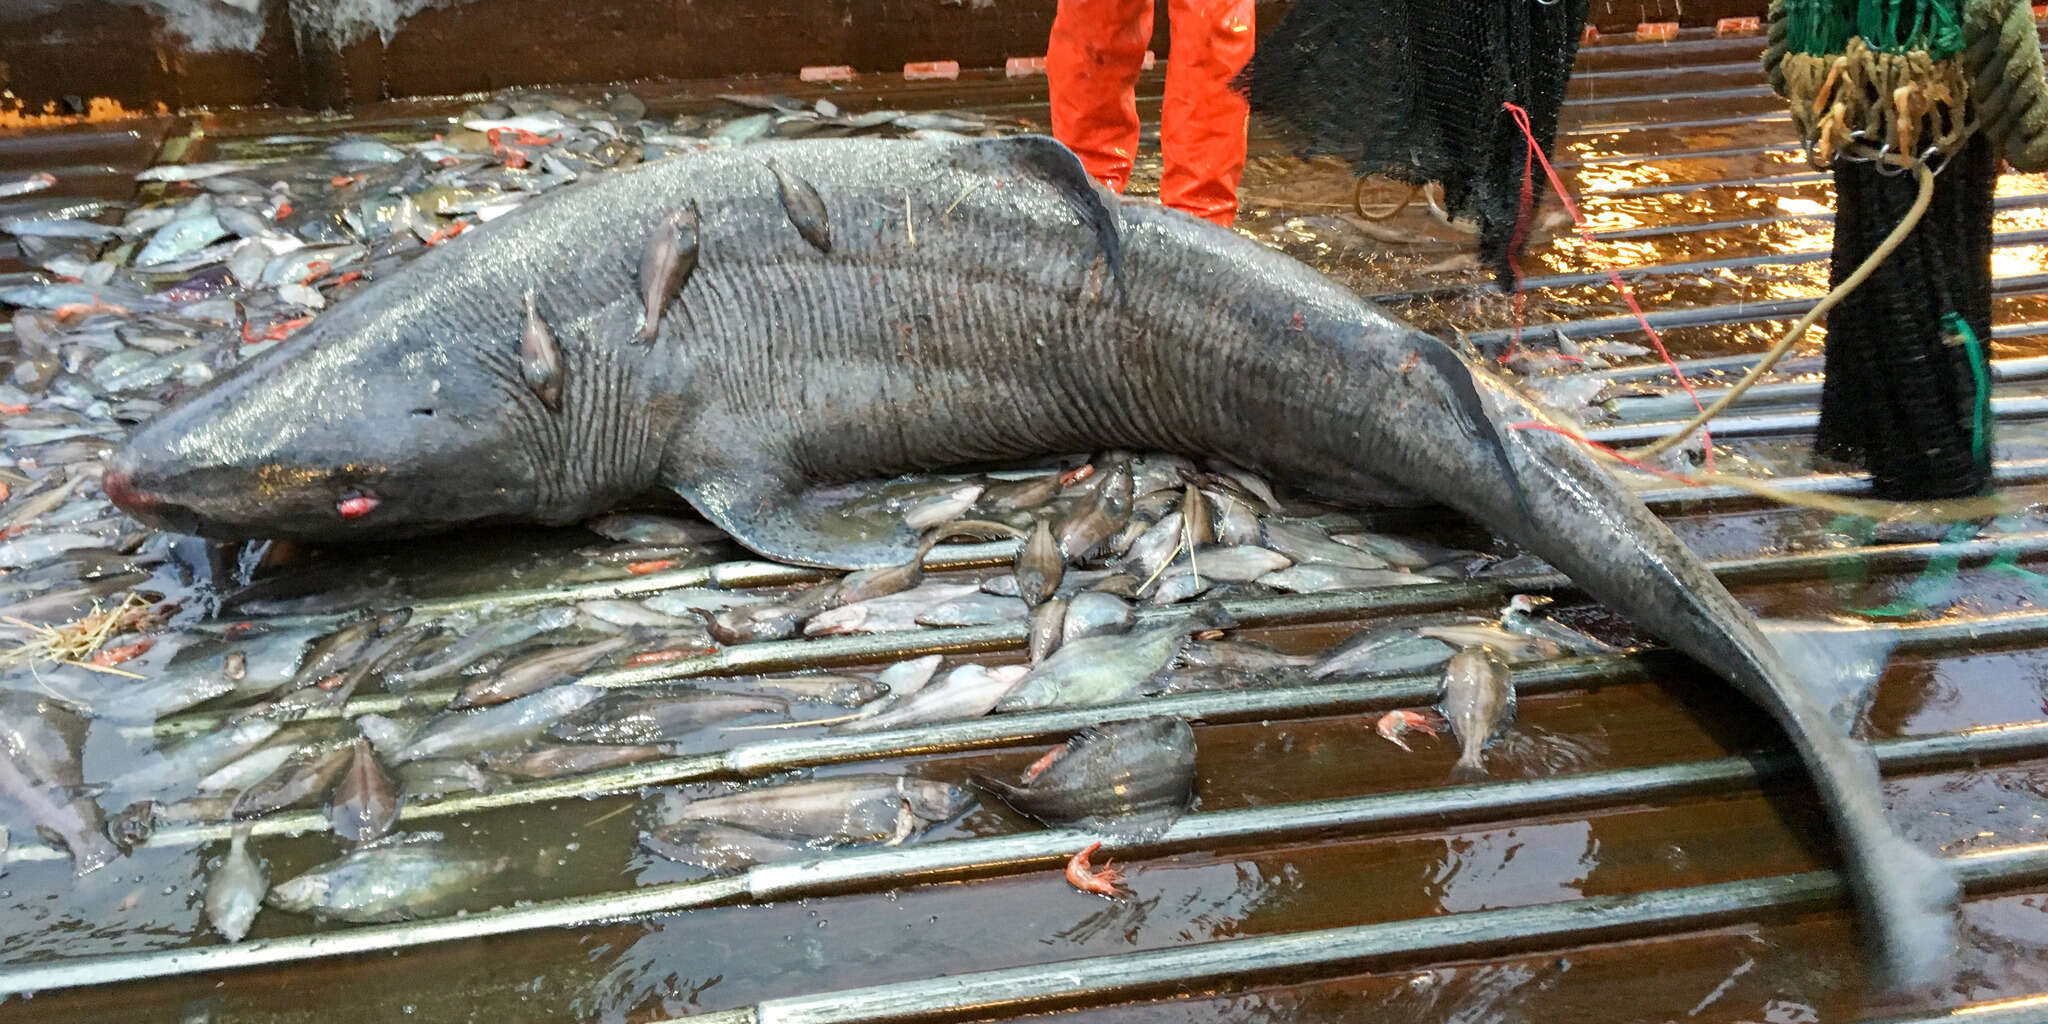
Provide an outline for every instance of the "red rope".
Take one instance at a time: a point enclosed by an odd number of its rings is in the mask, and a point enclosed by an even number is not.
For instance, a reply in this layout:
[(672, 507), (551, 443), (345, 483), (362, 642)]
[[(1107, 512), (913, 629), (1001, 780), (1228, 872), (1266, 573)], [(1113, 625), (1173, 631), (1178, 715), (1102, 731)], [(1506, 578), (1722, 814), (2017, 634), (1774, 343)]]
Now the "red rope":
[[(1585, 219), (1536, 139), (1527, 110), (1510, 101), (1503, 104), (1524, 134), (1527, 143), (1520, 210), (1509, 252), (1515, 288), (1514, 300), (1515, 330), (1514, 340), (1502, 362), (1519, 346), (1524, 317), (1524, 298), (1520, 268), (1515, 256), (1522, 244), (1531, 219), (1534, 197), (1533, 169), (1539, 161), (1549, 182), (1573, 221), (1575, 232), (1590, 246), (1596, 241), (1587, 229)], [(1705, 410), (1693, 387), (1664, 345), (1659, 334), (1649, 322), (1631, 288), (1614, 267), (1610, 266), (1604, 269), (1610, 282), (1621, 295), (1645, 334), (1699, 412)], [(1711, 432), (1703, 428), (1705, 466), (1710, 473), (1715, 466)]]

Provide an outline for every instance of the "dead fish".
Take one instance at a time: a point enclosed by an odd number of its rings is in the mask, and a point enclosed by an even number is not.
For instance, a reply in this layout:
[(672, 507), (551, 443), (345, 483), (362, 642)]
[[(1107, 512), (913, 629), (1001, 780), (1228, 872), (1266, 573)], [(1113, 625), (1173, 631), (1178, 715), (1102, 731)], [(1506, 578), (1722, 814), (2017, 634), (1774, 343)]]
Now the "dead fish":
[(918, 614), (914, 622), (919, 625), (935, 627), (955, 627), (985, 625), (1019, 620), (1029, 615), (1025, 604), (1018, 598), (999, 596), (979, 591), (958, 599), (941, 603)]
[(1019, 785), (981, 776), (975, 780), (1021, 813), (1054, 827), (1076, 827), (1124, 838), (1153, 839), (1165, 831), (1193, 803), (1196, 769), (1194, 730), (1183, 720), (1171, 717), (1153, 717), (1089, 727), (1033, 765)]
[(361, 848), (273, 887), (265, 902), (285, 911), (356, 923), (389, 922), (436, 916), (474, 899), (474, 890), (489, 877), (506, 869), (507, 859), (487, 857), (439, 841), (387, 842)]
[(693, 273), (698, 262), (700, 223), (699, 210), (694, 200), (686, 200), (683, 206), (673, 211), (651, 227), (643, 248), (639, 274), (643, 304), (641, 324), (636, 332), (637, 341), (650, 343), (657, 335), (662, 312), (678, 295)]
[(890, 687), (880, 681), (863, 677), (828, 674), (744, 677), (701, 680), (703, 686), (724, 691), (736, 690), (794, 701), (831, 704), (851, 708), (863, 706), (890, 693)]
[(579, 745), (548, 746), (526, 751), (508, 752), (487, 752), (480, 757), (483, 765), (492, 771), (515, 778), (541, 780), (583, 774), (631, 764), (664, 756), (663, 748), (652, 745)]
[(87, 727), (85, 720), (58, 702), (15, 691), (0, 691), (0, 798), (19, 807), (41, 837), (71, 854), (74, 874), (82, 876), (110, 863), (120, 853), (105, 834), (104, 814), (85, 789), (78, 753)]
[(610, 695), (561, 719), (547, 730), (551, 737), (573, 743), (650, 744), (668, 743), (697, 730), (750, 714), (787, 712), (788, 701), (770, 697), (700, 691), (654, 696), (626, 693)]
[(525, 319), (521, 334), (519, 357), (522, 378), (528, 388), (549, 412), (560, 412), (564, 382), (564, 364), (559, 344), (539, 310), (536, 290), (528, 288), (524, 293)]
[(307, 651), (305, 658), (287, 686), (287, 690), (298, 690), (342, 673), (359, 659), (375, 640), (381, 628), (380, 618), (372, 617), (355, 622), (321, 638)]
[(534, 637), (566, 628), (575, 620), (574, 608), (554, 607), (534, 614), (519, 616), (478, 627), (436, 654), (432, 663), (385, 674), (384, 682), (387, 687), (403, 691), (456, 675), (492, 652), (514, 646)]
[(1208, 501), (1201, 489), (1190, 483), (1185, 485), (1180, 510), (1185, 547), (1195, 549), (1216, 543), (1213, 514)]
[(980, 499), (982, 506), (999, 511), (1027, 511), (1039, 508), (1051, 500), (1059, 491), (1061, 474), (1054, 472), (1022, 480), (992, 483), (985, 488)]
[(463, 792), (492, 793), (505, 784), (503, 777), (462, 760), (450, 758), (433, 758), (399, 764), (396, 770), (398, 785), (402, 794), (409, 797), (430, 797)]
[(951, 488), (942, 493), (918, 502), (906, 510), (903, 516), (904, 523), (913, 530), (921, 532), (953, 521), (965, 513), (983, 493), (984, 487), (979, 484), (966, 484)]
[(1164, 671), (1187, 642), (1189, 632), (1197, 627), (1194, 616), (1133, 634), (1089, 637), (1060, 648), (1034, 669), (1024, 681), (997, 704), (995, 711), (1008, 712), (1111, 703), (1135, 696), (1142, 687)]
[(1263, 539), (1262, 525), (1257, 510), (1247, 501), (1237, 496), (1225, 494), (1214, 499), (1216, 525), (1215, 534), (1218, 543), (1226, 545), (1259, 545)]
[(359, 736), (354, 742), (349, 766), (328, 802), (327, 816), (335, 834), (349, 841), (360, 843), (373, 841), (389, 833), (396, 822), (400, 811), (401, 798), (396, 786), (380, 765), (369, 741)]
[(729, 795), (692, 801), (680, 810), (677, 821), (713, 821), (738, 826), (770, 837), (803, 840), (820, 846), (886, 840), (897, 843), (932, 825), (953, 818), (973, 800), (971, 794), (959, 787), (938, 781), (879, 773), (864, 773), (750, 789)]
[[(1293, 564), (1286, 556), (1262, 547), (1243, 545), (1239, 546), (1213, 546), (1198, 550), (1184, 563), (1188, 572), (1218, 582), (1251, 582), (1280, 571)], [(1178, 567), (1168, 570), (1169, 575), (1177, 571)]]
[(808, 588), (780, 601), (733, 606), (720, 611), (698, 610), (714, 639), (723, 644), (735, 644), (784, 639), (794, 636), (811, 617), (835, 605), (836, 583), (825, 583)]
[(1457, 648), (1484, 647), (1510, 663), (1542, 661), (1562, 656), (1565, 652), (1561, 646), (1547, 638), (1511, 633), (1493, 624), (1476, 623), (1418, 627), (1414, 631), (1417, 635), (1440, 640)]
[(1162, 574), (1166, 566), (1185, 549), (1185, 540), (1182, 513), (1176, 510), (1166, 514), (1131, 542), (1120, 564), (1128, 572), (1142, 580), (1151, 580)]
[(224, 160), (220, 161), (185, 164), (170, 164), (153, 166), (137, 173), (134, 179), (139, 182), (171, 182), (194, 181), (213, 176), (246, 170), (270, 162), (261, 160)]
[(1299, 563), (1325, 564), (1364, 570), (1383, 570), (1390, 567), (1388, 561), (1364, 549), (1336, 541), (1321, 529), (1307, 522), (1272, 519), (1263, 523), (1263, 537), (1266, 545)]
[(446, 712), (431, 721), (416, 738), (391, 759), (398, 764), (421, 759), (464, 756), (489, 749), (514, 746), (530, 742), (562, 718), (605, 695), (603, 689), (577, 684), (566, 684), (502, 704), (473, 711)]
[(1394, 570), (1362, 569), (1326, 564), (1299, 564), (1259, 577), (1257, 583), (1291, 593), (1318, 593), (1339, 590), (1434, 584), (1441, 580)]
[(1036, 607), (1052, 596), (1058, 588), (1065, 566), (1065, 560), (1054, 537), (1048, 520), (1041, 517), (1016, 556), (1014, 570), (1020, 595), (1028, 607)]
[(254, 750), (220, 767), (197, 781), (194, 788), (201, 794), (237, 794), (273, 774), (285, 766), (297, 751), (296, 745), (289, 743), (274, 743)]
[(246, 719), (214, 731), (195, 736), (177, 745), (146, 755), (136, 767), (111, 780), (108, 787), (114, 792), (160, 791), (200, 779), (237, 760), (271, 739), (283, 726), (278, 722), (266, 719)]
[(618, 636), (587, 644), (546, 649), (512, 660), (495, 671), (468, 684), (452, 699), (448, 707), (457, 710), (495, 705), (539, 692), (557, 684), (580, 678), (591, 666), (628, 646), (630, 642), (626, 636)]
[(928, 582), (910, 590), (841, 606), (820, 612), (806, 621), (802, 632), (807, 636), (840, 635), (859, 632), (881, 632), (914, 629), (917, 617), (933, 607), (978, 592), (979, 584)]
[(931, 684), (899, 700), (893, 700), (876, 714), (841, 724), (834, 731), (844, 733), (860, 733), (976, 718), (989, 713), (1001, 699), (1025, 677), (1028, 667), (1016, 665), (989, 667), (967, 663), (956, 667)]
[(614, 513), (591, 520), (585, 527), (607, 539), (627, 543), (680, 547), (698, 546), (726, 540), (725, 534), (709, 523), (670, 516), (645, 513)]
[(710, 821), (685, 821), (662, 826), (641, 835), (642, 847), (672, 861), (717, 872), (788, 859), (810, 849), (803, 841), (765, 836), (743, 829)]
[(695, 618), (683, 618), (657, 611), (637, 602), (624, 600), (585, 601), (576, 606), (578, 611), (607, 624), (628, 628), (637, 627), (671, 630), (697, 627), (701, 623)]
[(324, 749), (317, 748), (289, 760), (274, 772), (241, 792), (230, 809), (231, 816), (238, 818), (254, 817), (311, 802), (331, 790), (349, 767), (353, 751), (345, 745)]
[(1067, 561), (1079, 561), (1094, 553), (1102, 543), (1121, 529), (1129, 517), (1133, 498), (1130, 466), (1127, 461), (1120, 461), (1106, 475), (1095, 491), (1094, 497), (1061, 526), (1058, 536), (1059, 547)]
[(1061, 646), (1068, 603), (1065, 598), (1055, 597), (1037, 606), (1030, 613), (1027, 625), (1027, 660), (1030, 665), (1037, 666), (1046, 660)]
[(1554, 643), (1564, 650), (1579, 655), (1620, 654), (1623, 649), (1591, 637), (1542, 615), (1536, 609), (1550, 602), (1551, 598), (1522, 594), (1513, 596), (1503, 609), (1499, 620), (1501, 627), (1509, 632)]
[(268, 876), (265, 868), (248, 849), (250, 829), (244, 826), (236, 829), (231, 837), (229, 850), (209, 881), (205, 897), (205, 907), (208, 920), (216, 932), (231, 943), (240, 941), (247, 935), (262, 905), (268, 886)]
[(1468, 556), (1474, 553), (1375, 533), (1360, 532), (1331, 534), (1333, 540), (1367, 551), (1399, 569), (1418, 570)]
[(1455, 645), (1435, 638), (1418, 636), (1413, 630), (1400, 627), (1379, 627), (1360, 631), (1338, 645), (1310, 670), (1317, 679), (1341, 675), (1377, 676), (1426, 671), (1447, 662), (1456, 649)]
[(1223, 667), (1252, 672), (1286, 671), (1307, 668), (1319, 663), (1320, 657), (1312, 655), (1286, 655), (1267, 645), (1241, 640), (1204, 640), (1193, 642), (1181, 653), (1180, 661), (1182, 665)]
[(1088, 637), (1127, 632), (1136, 623), (1136, 613), (1129, 602), (1113, 594), (1097, 591), (1084, 591), (1067, 600), (1065, 613), (1060, 628), (1059, 644), (1063, 646)]
[(1452, 773), (1459, 778), (1484, 777), (1487, 773), (1482, 760), (1483, 751), (1514, 718), (1516, 701), (1507, 665), (1490, 647), (1478, 646), (1464, 648), (1451, 657), (1444, 674), (1444, 693), (1439, 709), (1459, 741), (1461, 754)]

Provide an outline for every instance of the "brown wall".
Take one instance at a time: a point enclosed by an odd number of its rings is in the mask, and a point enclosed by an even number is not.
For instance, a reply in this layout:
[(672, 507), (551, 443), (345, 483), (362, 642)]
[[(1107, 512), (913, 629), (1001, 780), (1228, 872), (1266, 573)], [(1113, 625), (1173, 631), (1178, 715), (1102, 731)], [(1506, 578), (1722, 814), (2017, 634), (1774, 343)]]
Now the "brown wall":
[[(1042, 54), (1055, 0), (450, 0), (401, 22), (387, 43), (375, 33), (337, 46), (319, 25), (326, 0), (0, 0), (0, 89), (0, 111), (68, 113), (97, 97), (131, 109), (270, 103), (319, 109), (398, 97), (483, 91), (511, 85), (791, 73), (806, 64), (851, 64), (864, 71), (890, 71), (912, 60), (954, 59), (966, 67), (999, 67), (1006, 57)], [(1641, 21), (1679, 20), (1688, 25), (1711, 24), (1717, 17), (1761, 13), (1762, 0), (1594, 0), (1592, 21), (1606, 31), (1625, 31)], [(217, 19), (233, 15), (254, 47), (200, 52), (161, 15), (164, 6)], [(1276, 23), (1288, 5), (1282, 0), (1258, 5), (1263, 24)], [(1155, 49), (1166, 52), (1163, 30), (1155, 38)]]

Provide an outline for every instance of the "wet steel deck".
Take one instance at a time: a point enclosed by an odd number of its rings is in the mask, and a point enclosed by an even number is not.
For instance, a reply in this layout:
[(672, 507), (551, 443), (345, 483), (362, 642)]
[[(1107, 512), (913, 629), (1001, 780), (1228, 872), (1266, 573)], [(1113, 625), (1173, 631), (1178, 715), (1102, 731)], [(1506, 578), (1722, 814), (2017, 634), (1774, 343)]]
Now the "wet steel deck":
[[(702, 882), (635, 846), (649, 795), (812, 766), (903, 767), (954, 781), (975, 770), (1017, 769), (1102, 709), (1006, 716), (871, 737), (766, 739), (728, 752), (619, 770), (592, 800), (541, 785), (408, 807), (406, 822), (463, 834), (521, 858), (500, 896), (517, 907), (450, 920), (432, 938), (406, 926), (322, 926), (267, 912), (250, 943), (227, 948), (205, 932), (197, 902), (219, 832), (172, 833), (73, 888), (64, 866), (17, 850), (0, 885), (7, 935), (0, 984), (76, 982), (75, 969), (145, 977), (0, 1002), (0, 1020), (648, 1020), (726, 1010), (723, 1021), (973, 1019), (1052, 1009), (1073, 1021), (1849, 1021), (2048, 993), (2048, 800), (2048, 621), (2028, 580), (1979, 567), (1996, 551), (1979, 550), (1886, 675), (1868, 723), (1885, 761), (1894, 816), (1913, 837), (1969, 860), (1963, 948), (1952, 984), (1898, 1008), (1864, 1004), (1859, 953), (1826, 869), (1831, 857), (1807, 789), (1782, 777), (1771, 727), (1701, 670), (1657, 656), (1569, 661), (1518, 673), (1522, 725), (1551, 755), (1472, 789), (1443, 789), (1455, 749), (1442, 741), (1405, 753), (1372, 734), (1377, 712), (1433, 700), (1433, 678), (1396, 679), (1151, 700), (1199, 721), (1199, 810), (1155, 845), (1118, 851), (1138, 898), (1113, 904), (1068, 888), (1057, 866), (1076, 844), (985, 804), (914, 847), (845, 851)], [(1691, 36), (1674, 45), (1603, 43), (1585, 51), (1557, 158), (1599, 241), (1589, 246), (1550, 224), (1528, 256), (1530, 321), (1630, 339), (1623, 305), (1596, 274), (1620, 264), (1650, 311), (1677, 322), (1665, 340), (1686, 359), (1756, 353), (1826, 282), (1828, 182), (1808, 168), (1754, 65), (1755, 40)], [(1255, 139), (1239, 226), (1434, 329), (1487, 337), (1509, 325), (1510, 303), (1467, 264), (1468, 238), (1416, 208), (1376, 225), (1350, 216), (1352, 179), (1335, 161), (1297, 161), (1266, 137)], [(1941, 551), (1902, 544), (1888, 561), (1825, 549), (1825, 516), (1671, 493), (1655, 503), (1762, 614), (1811, 617), (1890, 601)], [(423, 134), (461, 103), (419, 101), (288, 126), (266, 111), (170, 118), (100, 131), (0, 142), (0, 170), (58, 168), (65, 189), (125, 198), (133, 172), (156, 158), (208, 159), (273, 130)], [(2048, 175), (2007, 175), (2000, 183), (1996, 357), (2005, 360), (2008, 479), (2039, 496), (2039, 373), (2022, 362), (2048, 353)], [(1447, 607), (1493, 608), (1498, 589), (1445, 587), (1430, 595), (1376, 593), (1244, 601), (1245, 635), (1296, 653), (1323, 650), (1368, 622), (1400, 621)], [(757, 645), (661, 668), (668, 674), (745, 672), (765, 665), (880, 664), (911, 651), (1015, 652), (1020, 630), (981, 626), (939, 634)], [(956, 85), (871, 85), (828, 92), (841, 106), (968, 107), (1044, 121), (1043, 81), (969, 76)], [(340, 569), (334, 580), (395, 573), (421, 591), (452, 599), (508, 578), (503, 553), (445, 554), (423, 544)], [(317, 814), (264, 822), (265, 854), (277, 879), (334, 854)], [(805, 576), (686, 569), (631, 585), (777, 585)], [(2026, 561), (2048, 550), (2031, 519), (2004, 543)], [(670, 88), (665, 109), (710, 103), (721, 84)], [(1573, 607), (1564, 616), (1615, 638), (1628, 633), (1598, 609)], [(777, 80), (746, 85), (807, 98), (829, 91)], [(559, 551), (560, 536), (517, 534), (505, 543)], [(1160, 78), (1141, 85), (1141, 110), (1156, 117)], [(1156, 183), (1156, 154), (1140, 168), (1134, 192)]]

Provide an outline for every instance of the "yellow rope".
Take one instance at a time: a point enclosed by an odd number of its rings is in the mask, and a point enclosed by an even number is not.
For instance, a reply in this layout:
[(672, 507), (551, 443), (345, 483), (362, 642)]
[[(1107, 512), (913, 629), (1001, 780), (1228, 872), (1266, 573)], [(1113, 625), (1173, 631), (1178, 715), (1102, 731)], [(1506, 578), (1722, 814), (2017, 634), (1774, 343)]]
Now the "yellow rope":
[(1411, 205), (1424, 186), (1419, 184), (1413, 185), (1402, 199), (1383, 213), (1375, 214), (1366, 212), (1363, 203), (1363, 196), (1369, 178), (1358, 178), (1354, 192), (1353, 201), (1353, 209), (1360, 218), (1373, 222), (1383, 222), (1401, 213)]

